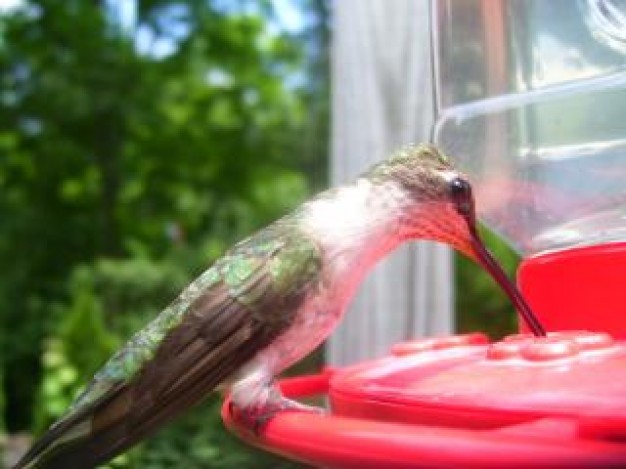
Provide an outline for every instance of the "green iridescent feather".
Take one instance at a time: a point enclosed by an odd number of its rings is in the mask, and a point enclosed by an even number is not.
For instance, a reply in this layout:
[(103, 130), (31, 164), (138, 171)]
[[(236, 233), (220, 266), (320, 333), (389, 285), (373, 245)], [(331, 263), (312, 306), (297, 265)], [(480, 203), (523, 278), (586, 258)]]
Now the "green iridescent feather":
[[(264, 287), (273, 290), (272, 297), (288, 297), (296, 293), (292, 289), (306, 284), (318, 274), (321, 263), (319, 248), (297, 230), (291, 220), (281, 220), (238, 244), (195, 280), (164, 310), (150, 323), (131, 338), (124, 347), (114, 354), (96, 375), (87, 389), (73, 404), (72, 410), (78, 410), (99, 400), (110, 388), (113, 383), (130, 382), (154, 356), (167, 334), (181, 324), (190, 307), (201, 295), (205, 295), (218, 285), (227, 285), (231, 296), (243, 305), (253, 308), (267, 292), (259, 288), (251, 288), (249, 283), (255, 275), (268, 275), (271, 281)], [(278, 317), (287, 313), (281, 311), (275, 311)], [(282, 309), (279, 302), (275, 308)]]

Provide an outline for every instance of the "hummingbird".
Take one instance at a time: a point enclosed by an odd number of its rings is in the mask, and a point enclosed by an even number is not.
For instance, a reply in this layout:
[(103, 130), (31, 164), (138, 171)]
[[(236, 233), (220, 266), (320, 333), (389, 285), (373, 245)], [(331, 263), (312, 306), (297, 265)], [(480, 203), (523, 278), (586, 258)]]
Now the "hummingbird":
[(276, 376), (322, 343), (337, 324), (361, 281), (373, 265), (405, 240), (426, 239), (446, 243), (482, 265), (507, 294), (532, 333), (545, 336), (544, 329), (522, 297), (484, 245), (478, 233), (471, 183), (437, 147), (425, 144), (404, 148), (387, 160), (373, 166), (353, 183), (327, 190), (265, 228), (235, 245), (182, 291), (178, 297), (107, 362), (69, 409), (30, 449), (16, 468), (91, 468), (124, 451), (203, 399), (210, 391), (221, 390), (230, 394), (233, 412), (256, 428), (281, 410), (312, 410), (308, 407), (283, 397), (274, 382)]

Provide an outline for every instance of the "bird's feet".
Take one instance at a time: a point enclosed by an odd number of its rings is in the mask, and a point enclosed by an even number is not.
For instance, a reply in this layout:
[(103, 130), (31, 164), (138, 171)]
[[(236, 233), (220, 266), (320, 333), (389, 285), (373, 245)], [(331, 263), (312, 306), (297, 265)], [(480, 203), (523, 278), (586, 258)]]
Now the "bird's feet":
[(269, 421), (278, 413), (294, 411), (321, 414), (325, 413), (324, 409), (319, 407), (306, 405), (293, 400), (288, 399), (281, 395), (277, 390), (273, 390), (269, 399), (263, 402), (254, 403), (245, 407), (239, 407), (236, 403), (231, 400), (229, 406), (229, 411), (234, 421), (240, 422), (244, 426), (249, 429), (258, 437)]

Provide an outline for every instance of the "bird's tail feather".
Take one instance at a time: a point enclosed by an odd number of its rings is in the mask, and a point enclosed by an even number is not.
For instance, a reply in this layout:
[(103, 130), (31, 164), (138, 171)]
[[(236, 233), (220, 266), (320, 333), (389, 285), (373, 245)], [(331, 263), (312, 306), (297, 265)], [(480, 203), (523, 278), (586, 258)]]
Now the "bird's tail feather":
[[(214, 389), (221, 375), (216, 376), (208, 372), (198, 379), (186, 383), (181, 392), (169, 394), (160, 399), (158, 405), (138, 405), (135, 386), (123, 386), (92, 407), (57, 423), (31, 448), (14, 469), (47, 469), (92, 468), (128, 449), (182, 412), (199, 402), (210, 390)], [(223, 361), (228, 362), (231, 358)]]
[[(38, 440), (17, 464), (14, 469), (67, 469), (71, 468), (84, 469), (91, 468), (129, 447), (141, 437), (128, 429), (128, 422), (124, 421), (128, 413), (128, 407), (124, 404), (128, 397), (128, 389), (121, 389), (111, 395), (103, 402), (99, 402), (97, 406), (91, 407), (60, 421), (51, 427), (49, 431)], [(93, 417), (98, 414), (115, 415), (115, 419), (108, 419), (104, 424)], [(110, 412), (113, 408), (117, 412)]]

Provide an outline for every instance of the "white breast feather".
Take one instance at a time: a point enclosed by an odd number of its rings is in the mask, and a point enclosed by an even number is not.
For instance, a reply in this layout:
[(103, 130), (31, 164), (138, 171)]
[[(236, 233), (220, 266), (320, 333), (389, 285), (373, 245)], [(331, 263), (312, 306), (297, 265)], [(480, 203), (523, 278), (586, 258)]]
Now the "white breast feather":
[(399, 219), (398, 212), (401, 208), (394, 200), (402, 196), (396, 185), (391, 183), (384, 186), (373, 184), (366, 179), (359, 179), (355, 184), (339, 188), (333, 198), (321, 198), (308, 203), (304, 221), (305, 228), (322, 247), (328, 274), (341, 275), (351, 275), (350, 270), (356, 268), (366, 268), (389, 249), (394, 240)]

